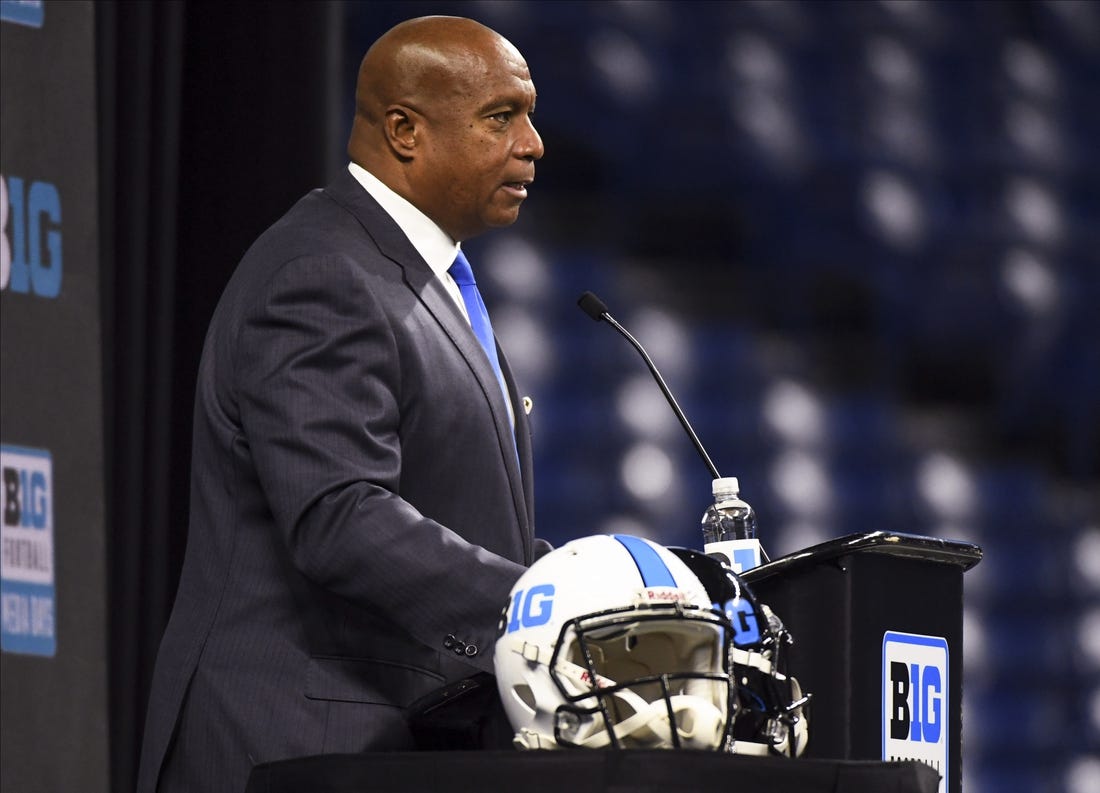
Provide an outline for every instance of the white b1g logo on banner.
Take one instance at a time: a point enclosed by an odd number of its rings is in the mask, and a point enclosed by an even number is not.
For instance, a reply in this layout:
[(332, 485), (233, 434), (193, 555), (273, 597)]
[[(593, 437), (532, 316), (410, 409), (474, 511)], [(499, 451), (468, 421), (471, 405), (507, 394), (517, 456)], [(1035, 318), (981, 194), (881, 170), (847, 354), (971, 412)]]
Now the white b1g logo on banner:
[(52, 458), (48, 450), (5, 445), (0, 445), (0, 470), (2, 486), (2, 519), (0, 523), (0, 651), (53, 657), (56, 652), (55, 582), (53, 545), (54, 537)]
[(948, 715), (948, 645), (944, 638), (888, 631), (884, 634), (882, 660), (882, 759), (890, 761), (903, 760), (920, 760), (933, 767), (940, 775), (939, 792), (944, 793), (947, 787), (949, 734)]

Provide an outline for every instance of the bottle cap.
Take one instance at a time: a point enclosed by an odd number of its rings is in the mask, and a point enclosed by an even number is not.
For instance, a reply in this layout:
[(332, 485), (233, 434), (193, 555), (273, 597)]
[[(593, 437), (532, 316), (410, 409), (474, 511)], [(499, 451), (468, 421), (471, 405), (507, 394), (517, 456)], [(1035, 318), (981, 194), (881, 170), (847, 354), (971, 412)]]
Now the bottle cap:
[(712, 480), (712, 495), (717, 499), (721, 497), (734, 497), (738, 495), (739, 491), (739, 485), (737, 477), (723, 477)]

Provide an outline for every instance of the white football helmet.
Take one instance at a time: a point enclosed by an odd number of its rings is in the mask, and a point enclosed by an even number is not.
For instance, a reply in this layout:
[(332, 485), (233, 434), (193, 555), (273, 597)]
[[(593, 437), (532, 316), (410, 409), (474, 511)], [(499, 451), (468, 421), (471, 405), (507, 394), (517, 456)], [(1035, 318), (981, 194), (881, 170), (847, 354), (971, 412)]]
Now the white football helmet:
[(736, 684), (738, 703), (731, 751), (737, 754), (799, 756), (805, 751), (809, 738), (809, 717), (807, 705), (812, 695), (803, 693), (797, 679), (784, 673), (786, 647), (794, 642), (792, 636), (769, 606), (757, 600), (746, 582), (727, 565), (698, 551), (682, 548), (669, 548), (671, 552), (687, 565), (705, 587), (714, 606), (724, 611), (733, 626), (732, 669)]
[(736, 699), (730, 673), (732, 626), (723, 611), (713, 608), (704, 586), (683, 562), (665, 548), (649, 541), (626, 535), (602, 535), (576, 539), (542, 557), (517, 581), (502, 617), (494, 658), (498, 688), (519, 749), (552, 749), (564, 747), (667, 748), (729, 750)]

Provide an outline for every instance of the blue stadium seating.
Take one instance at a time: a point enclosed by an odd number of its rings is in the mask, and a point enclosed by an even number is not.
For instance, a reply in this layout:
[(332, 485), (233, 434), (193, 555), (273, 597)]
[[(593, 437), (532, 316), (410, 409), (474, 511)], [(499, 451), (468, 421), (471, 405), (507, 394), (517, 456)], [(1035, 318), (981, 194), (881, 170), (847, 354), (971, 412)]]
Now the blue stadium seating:
[[(677, 433), (651, 436), (677, 472), (671, 492), (653, 501), (630, 494), (621, 478), (622, 457), (645, 436), (619, 417), (618, 390), (645, 366), (611, 328), (595, 325), (573, 305), (581, 291), (595, 290), (627, 326), (652, 308), (689, 344), (679, 357), (657, 360), (722, 473), (738, 476), (758, 515), (765, 548), (780, 548), (813, 530), (826, 536), (882, 528), (929, 534), (957, 531), (985, 546), (986, 558), (969, 576), (967, 604), (981, 630), (982, 647), (967, 663), (964, 763), (967, 793), (1070, 793), (1067, 771), (1100, 737), (1100, 725), (1085, 703), (1100, 696), (1099, 659), (1090, 657), (1075, 627), (1100, 594), (1074, 572), (1074, 543), (1086, 526), (1100, 527), (1100, 146), (1100, 5), (1088, 2), (791, 2), (506, 3), (370, 3), (349, 17), (349, 50), (378, 34), (379, 20), (430, 12), (474, 15), (510, 36), (530, 62), (540, 97), (536, 120), (548, 149), (523, 220), (508, 232), (536, 248), (553, 277), (538, 296), (519, 299), (490, 277), (483, 287), (492, 314), (521, 310), (546, 329), (555, 359), (553, 371), (534, 386), (538, 529), (556, 543), (623, 521), (667, 544), (701, 545), (697, 522), (707, 500), (707, 475), (687, 440)], [(945, 515), (920, 476), (929, 457), (948, 454), (974, 493), (966, 514)], [(773, 425), (767, 406), (780, 383), (798, 383), (820, 411), (821, 432), (802, 435)], [(830, 493), (826, 506), (806, 497), (821, 470)], [(498, 237), (490, 235), (467, 248), (489, 258)], [(643, 344), (661, 349), (669, 339), (642, 337)]]

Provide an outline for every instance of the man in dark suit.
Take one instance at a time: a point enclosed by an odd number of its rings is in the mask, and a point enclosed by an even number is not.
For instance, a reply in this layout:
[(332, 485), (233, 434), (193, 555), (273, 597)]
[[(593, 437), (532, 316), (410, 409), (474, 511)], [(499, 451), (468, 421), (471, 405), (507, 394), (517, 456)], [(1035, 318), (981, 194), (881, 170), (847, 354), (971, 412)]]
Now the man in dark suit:
[(209, 327), (200, 369), (195, 415), (190, 530), (180, 588), (154, 671), (139, 778), (139, 791), (241, 791), (255, 763), (303, 755), (414, 748), (406, 706), (447, 683), (492, 669), (492, 642), (512, 584), (547, 546), (533, 538), (531, 443), (524, 406), (501, 349), (498, 372), (471, 327), (476, 311), (448, 272), (466, 238), (515, 221), (544, 146), (531, 121), (536, 92), (520, 52), (498, 34), (466, 18), (430, 17), (403, 22), (372, 45), (361, 65), (348, 171), (327, 188), (309, 193), (251, 247), (229, 282)]

